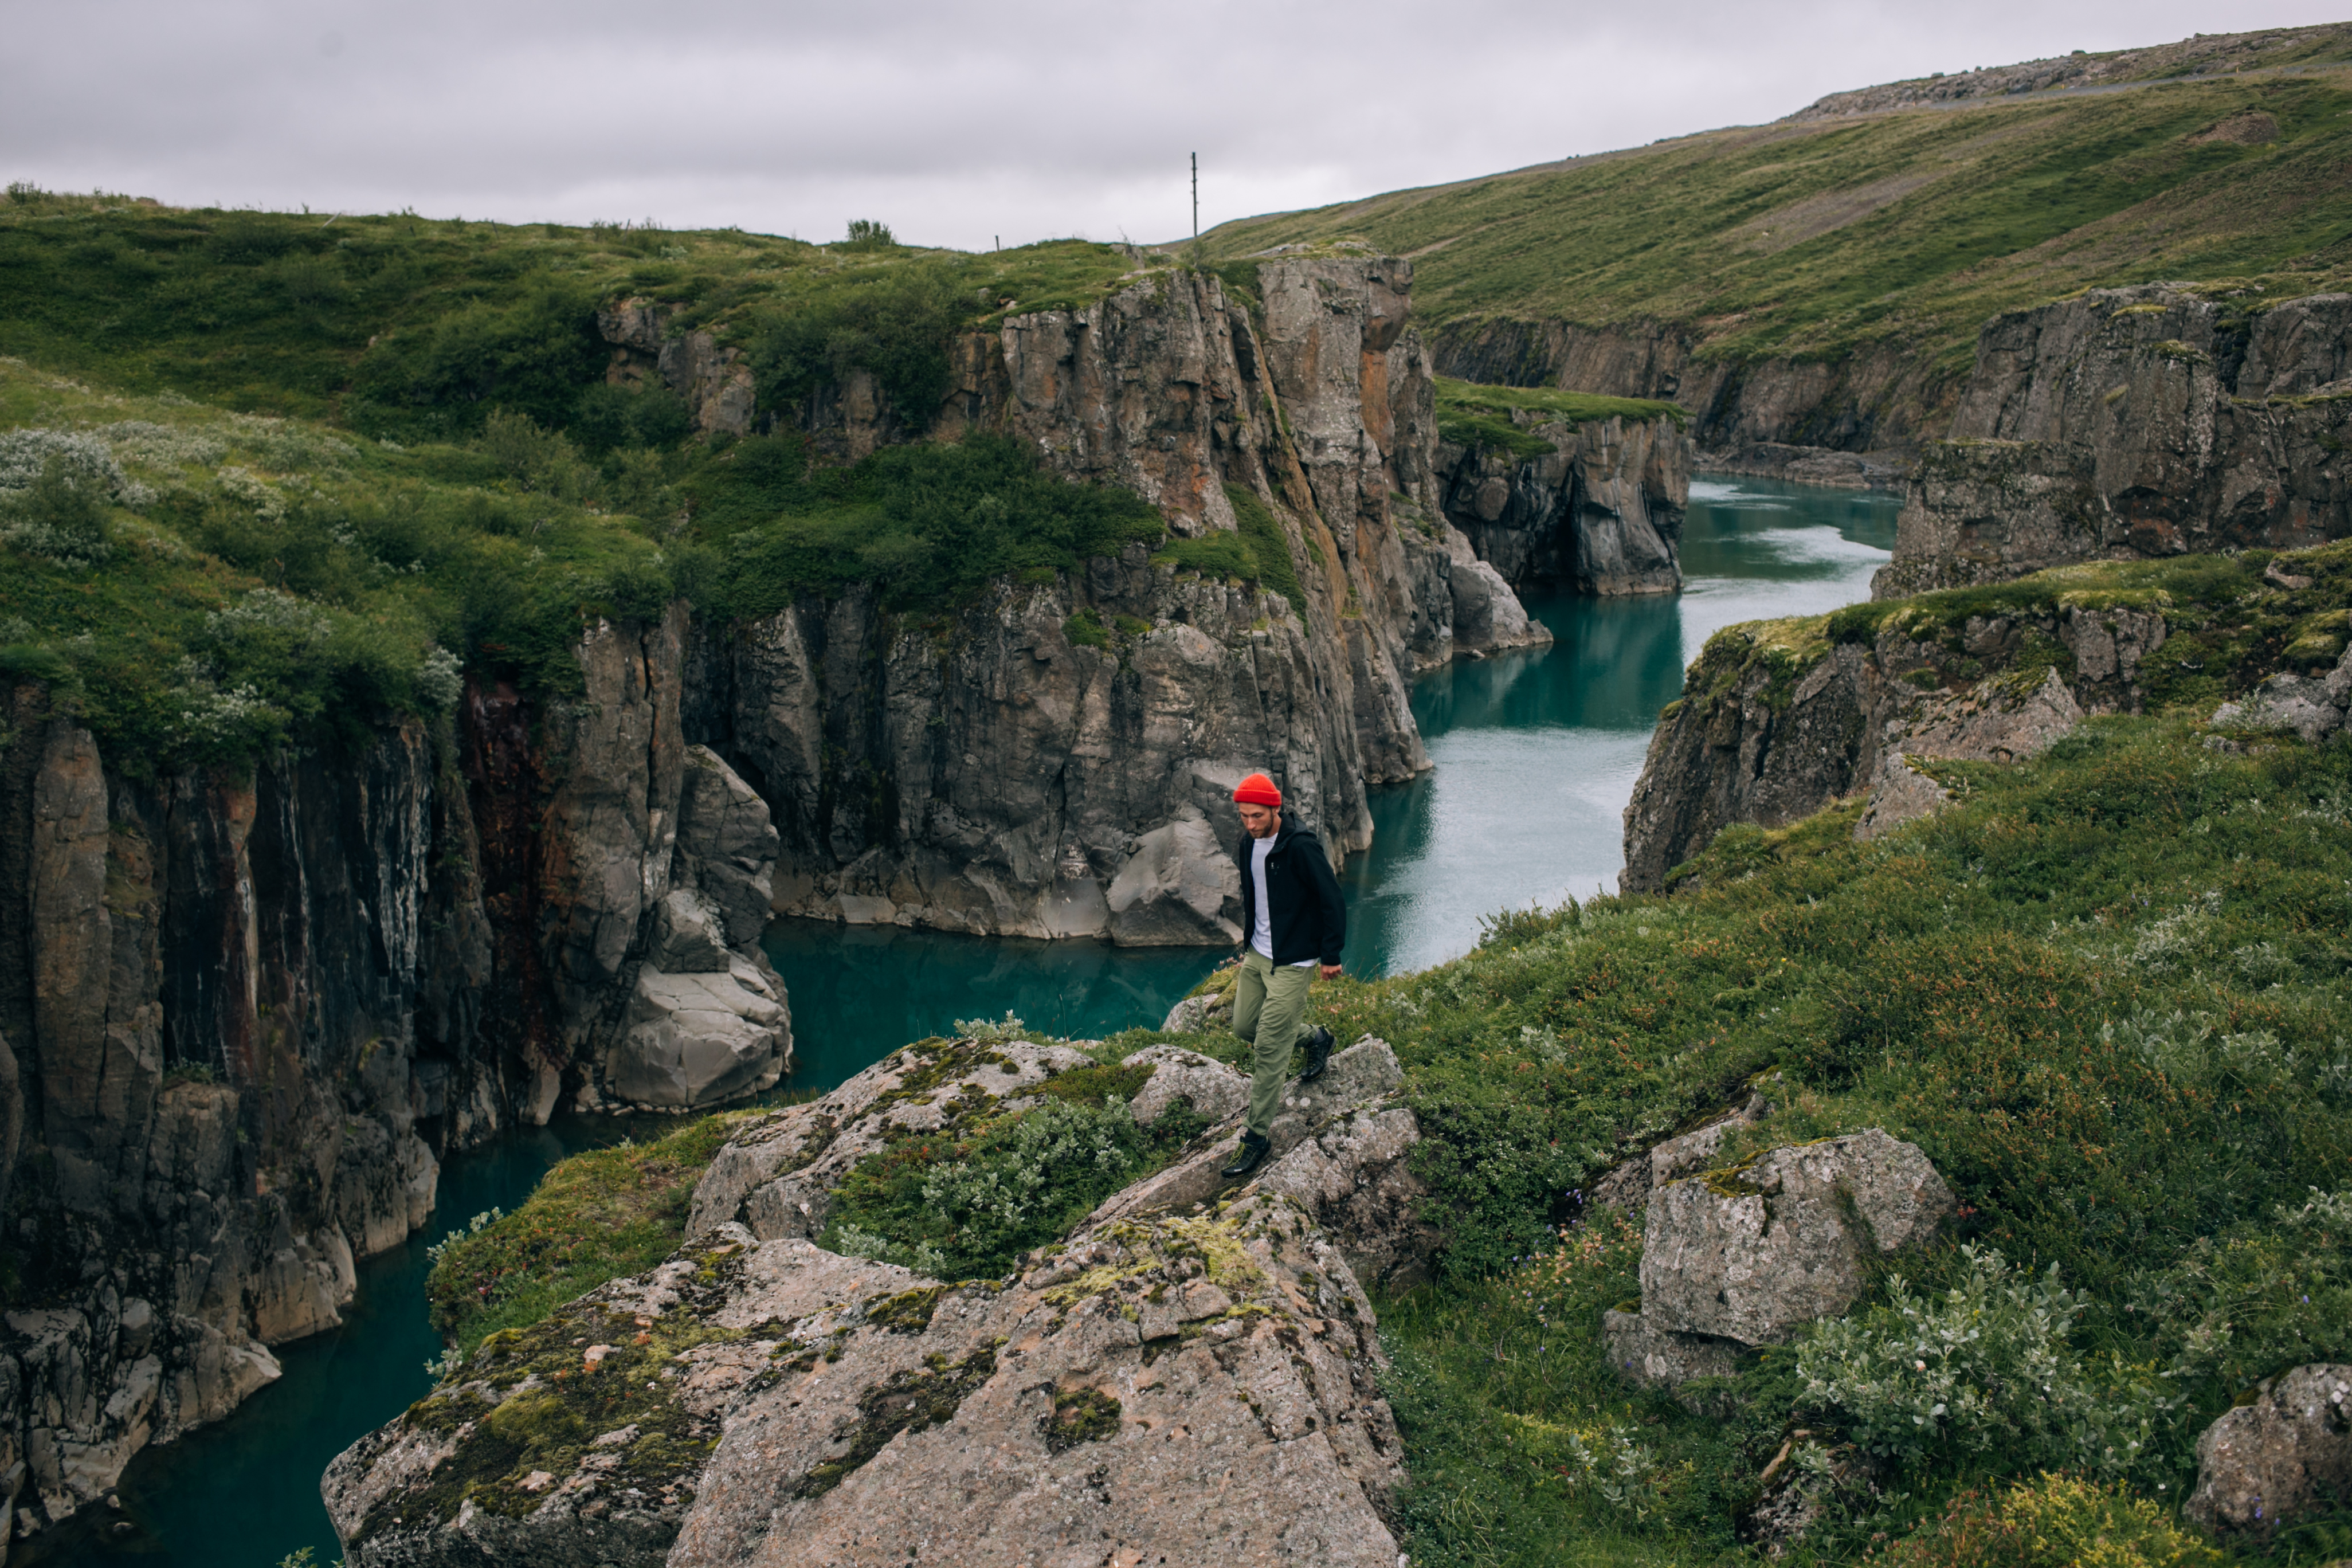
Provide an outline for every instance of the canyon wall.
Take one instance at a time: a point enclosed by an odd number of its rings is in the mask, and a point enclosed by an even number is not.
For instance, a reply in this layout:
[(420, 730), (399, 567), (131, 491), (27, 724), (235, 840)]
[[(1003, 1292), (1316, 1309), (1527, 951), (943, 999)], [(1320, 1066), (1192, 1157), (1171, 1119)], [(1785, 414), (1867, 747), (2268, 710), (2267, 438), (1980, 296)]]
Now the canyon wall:
[(1777, 447), (1856, 452), (1908, 447), (1937, 426), (1959, 389), (1955, 379), (1918, 356), (1876, 347), (1835, 360), (1770, 358), (1743, 360), (1702, 358), (1694, 333), (1674, 324), (1641, 322), (1593, 328), (1553, 321), (1495, 320), (1448, 323), (1433, 331), (1432, 351), (1437, 373), (1467, 381), (1524, 386), (1556, 386), (1604, 395), (1673, 400), (1692, 413), (1691, 433), (1702, 450), (1739, 453)]
[(2070, 562), (2154, 557), (2235, 547), (2305, 545), (2352, 533), (2352, 470), (2341, 455), (2352, 427), (2352, 295), (2322, 295), (2270, 303), (2251, 289), (2221, 295), (2156, 285), (2091, 292), (2051, 305), (1993, 318), (1980, 332), (1974, 373), (1958, 404), (1947, 439), (1924, 449), (1899, 523), (1894, 560), (1873, 584), (1875, 597), (1899, 597), (1927, 589), (1996, 582)]
[(2078, 711), (2137, 711), (2146, 702), (2140, 662), (2167, 641), (2168, 618), (2154, 603), (2061, 604), (2054, 593), (2047, 604), (1958, 618), (1904, 611), (1842, 626), (1837, 616), (1746, 624), (1717, 633), (1686, 673), (1683, 696), (1663, 711), (1624, 818), (1625, 865), (1619, 884), (1624, 893), (1662, 891), (1673, 868), (1702, 851), (1729, 824), (1786, 826), (1873, 783), (1886, 758), (1916, 750), (1914, 734), (1954, 711), (2008, 711), (2039, 690), (2038, 675), (2021, 690), (2002, 675), (2019, 667), (2058, 671), (2069, 702)]
[(509, 688), (471, 689), (451, 723), (387, 722), (355, 753), (289, 751), (250, 764), (155, 774), (104, 752), (67, 704), (36, 684), (10, 686), (0, 732), (0, 1142), (11, 1231), (0, 1342), (0, 1484), (20, 1531), (53, 1524), (107, 1492), (133, 1452), (219, 1416), (278, 1373), (269, 1347), (335, 1326), (353, 1290), (355, 1261), (402, 1243), (429, 1215), (441, 1156), (518, 1122), (544, 1123), (567, 1085), (587, 1102), (680, 1109), (773, 1083), (790, 1059), (782, 985), (757, 952), (775, 853), (765, 806), (712, 755), (686, 747), (681, 728), (682, 606), (656, 627), (598, 627), (581, 648), (582, 691), (536, 710)]

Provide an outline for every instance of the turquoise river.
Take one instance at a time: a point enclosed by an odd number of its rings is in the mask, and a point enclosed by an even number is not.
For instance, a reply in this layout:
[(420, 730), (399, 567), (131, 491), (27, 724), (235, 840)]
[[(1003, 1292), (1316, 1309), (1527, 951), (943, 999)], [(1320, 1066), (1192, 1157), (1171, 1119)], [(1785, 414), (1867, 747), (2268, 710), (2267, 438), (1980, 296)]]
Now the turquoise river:
[[(1557, 637), (1549, 650), (1454, 664), (1416, 685), (1413, 706), (1435, 768), (1414, 783), (1375, 792), (1375, 846), (1343, 869), (1351, 911), (1348, 966), (1363, 976), (1427, 967), (1471, 948), (1482, 913), (1612, 890), (1621, 863), (1621, 822), (1659, 709), (1677, 695), (1684, 668), (1717, 629), (1747, 619), (1815, 613), (1862, 598), (1892, 542), (1895, 503), (1889, 495), (1802, 489), (1758, 479), (1695, 481), (1682, 549), (1687, 584), (1681, 595), (1615, 602), (1537, 595), (1528, 605)], [(139, 1456), (121, 1480), (120, 1511), (99, 1507), (66, 1528), (17, 1543), (16, 1562), (148, 1568), (271, 1568), (307, 1547), (320, 1568), (337, 1561), (338, 1545), (319, 1498), (319, 1475), (333, 1455), (428, 1391), (426, 1363), (441, 1351), (425, 1310), (425, 1243), (479, 1211), (519, 1205), (549, 1165), (569, 1152), (649, 1131), (652, 1123), (575, 1119), (511, 1135), (446, 1161), (434, 1216), (407, 1244), (360, 1266), (358, 1293), (339, 1330), (278, 1349), (284, 1375), (226, 1420)], [(1121, 950), (1091, 943), (1005, 942), (790, 921), (771, 929), (765, 945), (789, 986), (800, 1061), (785, 1089), (827, 1089), (907, 1041), (950, 1030), (956, 1019), (1013, 1014), (1051, 1035), (1086, 1037), (1157, 1020), (1220, 956), (1203, 950)]]

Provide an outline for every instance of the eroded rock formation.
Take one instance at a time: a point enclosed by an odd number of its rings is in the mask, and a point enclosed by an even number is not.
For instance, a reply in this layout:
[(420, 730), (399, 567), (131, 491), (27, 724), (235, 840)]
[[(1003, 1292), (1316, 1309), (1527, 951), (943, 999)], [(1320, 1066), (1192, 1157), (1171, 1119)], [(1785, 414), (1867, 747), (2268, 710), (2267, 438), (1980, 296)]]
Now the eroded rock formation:
[(2007, 579), (2075, 561), (2161, 556), (2232, 547), (2296, 548), (2352, 533), (2352, 477), (2339, 458), (2352, 418), (2352, 296), (2327, 294), (2271, 303), (2250, 290), (2216, 298), (2167, 284), (2091, 291), (2058, 303), (1993, 318), (1980, 332), (1974, 371), (1942, 440), (1923, 451), (1898, 527), (1894, 560), (1873, 584), (1875, 597)]
[[(1407, 320), (1411, 268), (1396, 260), (1277, 258), (1261, 265), (1255, 307), (1209, 274), (1155, 272), (1084, 310), (1024, 315), (958, 343), (958, 377), (934, 433), (992, 430), (1018, 438), (1070, 478), (1126, 485), (1157, 505), (1179, 536), (1236, 531), (1252, 507), (1272, 519), (1301, 586), (1297, 603), (1269, 590), (1155, 566), (1141, 547), (1039, 584), (1003, 584), (954, 615), (914, 624), (858, 592), (795, 605), (707, 644), (707, 694), (696, 735), (729, 757), (772, 805), (782, 840), (775, 908), (822, 918), (1037, 937), (1092, 936), (1136, 945), (1232, 942), (1239, 889), (1226, 848), (1238, 835), (1229, 790), (1244, 772), (1265, 769), (1338, 858), (1370, 843), (1366, 784), (1407, 778), (1429, 765), (1407, 700), (1411, 674), (1456, 656), (1549, 641), (1505, 583), (1447, 531), (1439, 510), (1433, 393), (1426, 353)], [(888, 435), (887, 410), (827, 404), (812, 415), (851, 449)]]
[(1733, 1371), (1740, 1349), (1783, 1342), (1807, 1323), (1842, 1314), (1862, 1297), (1877, 1259), (1930, 1242), (1957, 1208), (1953, 1194), (1921, 1150), (1874, 1128), (1835, 1138), (1771, 1149), (1727, 1169), (1664, 1181), (1646, 1199), (1640, 1312), (1606, 1312), (1602, 1328), (1614, 1363), (1633, 1381), (1670, 1387)]
[[(1716, 636), (1686, 674), (1683, 697), (1664, 710), (1625, 816), (1624, 891), (1651, 891), (1733, 822), (1783, 827), (1864, 786), (1884, 790), (1861, 832), (1865, 838), (1935, 807), (1942, 791), (1903, 759), (2012, 761), (2039, 753), (2085, 712), (2137, 711), (2144, 705), (2140, 663), (2166, 641), (2165, 609), (2126, 594), (1945, 625), (1925, 609), (1890, 612), (1866, 640), (1833, 641), (1828, 617), (1736, 626)], [(2021, 681), (2008, 672), (2023, 662), (2032, 673)]]
[(2229, 1541), (2261, 1546), (2291, 1526), (2352, 1505), (2352, 1365), (2314, 1363), (2295, 1367), (2265, 1381), (2252, 1402), (2224, 1413), (2199, 1437), (2199, 1482), (2183, 1507), (2183, 1514)]
[(1463, 448), (1447, 442), (1437, 449), (1446, 517), (1465, 536), (1477, 556), (1513, 586), (1558, 583), (1589, 595), (1609, 596), (1675, 592), (1682, 584), (1678, 551), (1694, 450), (1690, 437), (1675, 420), (1664, 417), (1645, 422), (1612, 418), (1579, 424), (1538, 424), (1522, 413), (1520, 419), (1532, 433), (1551, 442), (1554, 451), (1528, 459), (1494, 447)]

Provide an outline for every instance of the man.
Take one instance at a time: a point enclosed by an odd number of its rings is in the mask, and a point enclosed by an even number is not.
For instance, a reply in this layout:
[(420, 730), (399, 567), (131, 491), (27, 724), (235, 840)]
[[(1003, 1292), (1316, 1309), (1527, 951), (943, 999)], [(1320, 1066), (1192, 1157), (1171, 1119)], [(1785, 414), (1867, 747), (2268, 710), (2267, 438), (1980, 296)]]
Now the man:
[[(1233, 794), (1245, 831), (1235, 851), (1241, 875), (1244, 947), (1235, 984), (1234, 1027), (1243, 1039), (1252, 1042), (1254, 1079), (1244, 1137), (1235, 1160), (1222, 1172), (1230, 1180), (1248, 1176), (1268, 1155), (1270, 1126), (1301, 1023), (1310, 983), (1318, 967), (1325, 979), (1339, 975), (1346, 921), (1343, 900), (1327, 857), (1311, 829), (1283, 816), (1281, 793), (1265, 774), (1251, 773)], [(1324, 1072), (1334, 1040), (1328, 1030), (1318, 1026), (1307, 1038), (1308, 1061), (1299, 1079), (1309, 1081)]]

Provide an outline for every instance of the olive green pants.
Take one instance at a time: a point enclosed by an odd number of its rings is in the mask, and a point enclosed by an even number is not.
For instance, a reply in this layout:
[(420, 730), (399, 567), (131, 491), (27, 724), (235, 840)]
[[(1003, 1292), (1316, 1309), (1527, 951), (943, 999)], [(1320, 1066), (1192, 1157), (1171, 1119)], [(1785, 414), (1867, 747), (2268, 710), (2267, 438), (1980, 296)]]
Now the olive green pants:
[(1263, 1138), (1268, 1133), (1299, 1032), (1314, 967), (1275, 966), (1265, 955), (1253, 949), (1245, 952), (1234, 990), (1234, 1026), (1236, 1034), (1253, 1046), (1253, 1085), (1247, 1110), (1247, 1131)]

